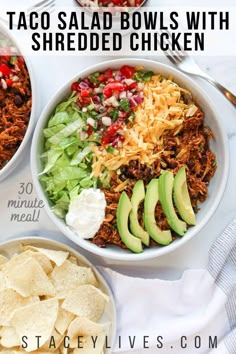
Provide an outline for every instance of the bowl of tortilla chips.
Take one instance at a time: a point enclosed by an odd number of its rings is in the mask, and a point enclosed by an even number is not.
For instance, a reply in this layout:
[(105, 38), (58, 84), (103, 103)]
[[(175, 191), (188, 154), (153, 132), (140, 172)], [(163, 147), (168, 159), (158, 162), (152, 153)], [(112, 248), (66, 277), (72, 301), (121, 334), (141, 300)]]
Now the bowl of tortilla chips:
[(116, 317), (115, 307), (111, 291), (101, 275), (85, 258), (72, 248), (59, 242), (37, 237), (31, 237), (12, 240), (0, 245), (0, 351), (6, 354), (29, 353), (36, 353), (47, 354), (52, 352), (56, 354), (109, 354), (115, 337)]

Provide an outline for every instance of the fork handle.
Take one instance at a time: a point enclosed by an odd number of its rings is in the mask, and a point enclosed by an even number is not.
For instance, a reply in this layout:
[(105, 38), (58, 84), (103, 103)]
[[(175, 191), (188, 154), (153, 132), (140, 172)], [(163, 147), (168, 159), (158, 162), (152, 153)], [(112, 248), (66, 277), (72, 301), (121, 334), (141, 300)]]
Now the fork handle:
[(221, 92), (226, 98), (229, 101), (236, 107), (236, 96), (222, 85), (215, 80), (211, 77), (207, 75), (204, 72), (204, 75), (197, 75), (205, 79), (219, 90), (221, 91)]

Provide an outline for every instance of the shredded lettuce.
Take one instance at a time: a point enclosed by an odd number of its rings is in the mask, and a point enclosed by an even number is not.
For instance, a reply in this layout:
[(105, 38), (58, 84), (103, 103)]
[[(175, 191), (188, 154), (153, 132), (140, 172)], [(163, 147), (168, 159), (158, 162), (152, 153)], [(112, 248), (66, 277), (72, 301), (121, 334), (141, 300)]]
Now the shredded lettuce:
[(57, 106), (54, 113), (50, 118), (47, 125), (44, 130), (44, 150), (41, 156), (43, 166), (43, 170), (40, 174), (40, 180), (44, 187), (52, 204), (52, 209), (55, 214), (61, 218), (64, 218), (69, 208), (70, 201), (77, 196), (84, 189), (93, 187), (97, 188), (97, 179), (91, 176), (92, 172), (92, 147), (96, 142), (96, 137), (92, 137), (81, 142), (80, 133), (82, 128), (86, 126), (86, 115), (78, 109), (76, 103), (76, 98), (73, 93), (69, 98)]
[(90, 146), (86, 146), (83, 150), (75, 153), (72, 160), (70, 164), (71, 164), (71, 166), (77, 165), (82, 162), (87, 155), (91, 152), (91, 148)]
[(47, 173), (49, 171), (53, 168), (56, 163), (56, 162), (61, 155), (62, 155), (63, 151), (61, 150), (55, 151), (57, 150), (53, 149), (51, 150), (50, 150), (45, 154), (42, 156), (47, 158), (47, 163), (42, 173), (43, 174)]
[(59, 144), (63, 138), (69, 137), (70, 136), (79, 129), (82, 125), (83, 121), (79, 118), (78, 120), (68, 124), (65, 128), (61, 130), (56, 134), (52, 136), (49, 140), (49, 142), (55, 145)]

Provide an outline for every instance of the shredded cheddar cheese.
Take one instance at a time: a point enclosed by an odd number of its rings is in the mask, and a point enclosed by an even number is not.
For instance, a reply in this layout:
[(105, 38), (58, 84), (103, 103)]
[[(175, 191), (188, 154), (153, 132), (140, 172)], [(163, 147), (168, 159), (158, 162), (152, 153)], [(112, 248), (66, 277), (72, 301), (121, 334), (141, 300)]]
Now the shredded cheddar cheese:
[(145, 83), (143, 92), (144, 96), (144, 100), (142, 104), (138, 106), (135, 112), (135, 119), (133, 123), (124, 127), (122, 132), (124, 139), (122, 146), (117, 154), (113, 154), (106, 151), (104, 147), (100, 146), (94, 146), (93, 176), (101, 177), (104, 170), (112, 171), (116, 171), (123, 165), (128, 165), (131, 160), (139, 160), (142, 164), (151, 165), (163, 152), (163, 136), (171, 130), (175, 133), (179, 133), (182, 128), (185, 117), (195, 111), (195, 106), (192, 104), (186, 105), (181, 99), (181, 92), (187, 92), (170, 79), (167, 79), (160, 75), (155, 75), (149, 82)]

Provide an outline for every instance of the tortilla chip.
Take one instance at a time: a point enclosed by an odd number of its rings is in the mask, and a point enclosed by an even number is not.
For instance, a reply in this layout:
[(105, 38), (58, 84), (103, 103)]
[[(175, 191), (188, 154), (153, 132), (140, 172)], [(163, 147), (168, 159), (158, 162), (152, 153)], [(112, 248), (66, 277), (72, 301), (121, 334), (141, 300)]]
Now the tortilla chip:
[(29, 352), (38, 349), (37, 346), (36, 336), (40, 336), (40, 347), (44, 345), (53, 331), (55, 323), (58, 313), (58, 300), (54, 298), (44, 301), (38, 302), (38, 303), (26, 306), (15, 311), (12, 316), (10, 323), (15, 329), (17, 334), (21, 339), (24, 335), (28, 337), (27, 343), (28, 345), (25, 351)]
[(6, 349), (2, 349), (1, 347), (0, 352), (0, 353), (5, 354), (16, 354), (23, 353), (23, 351), (22, 351), (18, 348)]
[(16, 256), (6, 263), (2, 269), (7, 279), (8, 284), (9, 288), (16, 290), (20, 294), (25, 297), (32, 295), (55, 295), (55, 290), (41, 266), (35, 260), (31, 258), (27, 258), (22, 261), (22, 257), (18, 257)]
[[(47, 350), (39, 349), (38, 350), (30, 352), (32, 354), (47, 354), (52, 353)], [(60, 354), (59, 350), (57, 350), (55, 349), (53, 353), (56, 354)], [(25, 351), (21, 351), (20, 353), (23, 353), (21, 352), (25, 353)]]
[(72, 313), (80, 317), (84, 317), (91, 320), (95, 322), (99, 320), (103, 314), (104, 310), (106, 304), (109, 299), (109, 297), (102, 292), (102, 291), (95, 287), (91, 285), (82, 285), (71, 291), (66, 297), (61, 307)]
[[(49, 353), (48, 350), (43, 351), (45, 350), (35, 350), (37, 351), (32, 351), (31, 354), (35, 354), (33, 353), (38, 354), (48, 354)], [(60, 354), (59, 350), (56, 350), (52, 353), (56, 354)], [(23, 351), (24, 353), (26, 352), (24, 351)]]
[[(23, 262), (25, 259), (32, 258), (39, 263), (39, 264), (45, 272), (46, 274), (50, 273), (53, 269), (53, 267), (49, 259), (41, 253), (28, 250), (22, 253), (14, 255), (11, 259), (12, 263), (17, 262)], [(15, 261), (13, 262), (14, 259)]]
[(44, 255), (42, 253), (30, 251), (31, 250), (28, 250), (18, 255), (22, 260), (28, 258), (32, 258), (39, 263), (39, 264), (47, 275), (48, 274), (53, 270), (53, 267), (49, 259)]
[(101, 335), (97, 337), (95, 336), (94, 340), (96, 340), (95, 344), (95, 348), (91, 337), (85, 337), (83, 343), (83, 348), (77, 348), (73, 350), (73, 354), (102, 354), (104, 353), (103, 349), (105, 341), (105, 336), (103, 335)]
[(7, 288), (7, 282), (5, 274), (1, 271), (0, 272), (0, 291), (1, 291)]
[(32, 304), (39, 302), (39, 298), (34, 296), (35, 297), (31, 297), (25, 298), (12, 289), (6, 289), (0, 292), (0, 326), (10, 326), (10, 319), (12, 315), (15, 310), (27, 305)]
[(71, 313), (65, 310), (60, 307), (59, 310), (57, 319), (55, 325), (56, 330), (61, 334), (64, 334), (72, 320), (73, 320), (75, 316)]
[[(90, 321), (89, 318), (95, 321), (100, 318), (104, 310), (105, 305), (109, 298), (97, 288), (98, 284), (96, 277), (91, 268), (84, 266), (78, 266), (77, 258), (67, 252), (50, 250), (29, 246), (23, 246), (24, 252), (12, 256), (10, 260), (0, 255), (0, 353), (11, 354), (17, 354), (29, 352), (37, 354), (74, 354), (73, 348), (69, 349), (64, 347), (64, 337), (68, 335), (68, 328), (74, 336), (72, 343), (77, 351), (78, 343), (77, 332), (84, 334), (84, 348), (79, 350), (79, 354), (101, 354), (104, 342), (104, 326)], [(96, 351), (93, 351), (93, 344), (90, 333), (94, 336), (98, 333), (102, 334), (96, 343)], [(28, 347), (23, 349), (21, 341), (25, 335)], [(75, 322), (75, 315), (89, 317), (88, 321), (82, 317)], [(40, 340), (40, 348), (38, 349), (37, 336)], [(70, 325), (74, 323), (74, 327)]]
[(10, 260), (6, 257), (0, 254), (0, 265), (1, 265), (9, 261)]
[(43, 248), (36, 247), (28, 245), (27, 246), (23, 246), (21, 247), (25, 250), (29, 250), (42, 253), (44, 255), (50, 260), (54, 262), (57, 266), (61, 266), (69, 256), (69, 252), (63, 251), (59, 251), (51, 250)]
[(2, 346), (9, 348), (16, 347), (20, 345), (21, 345), (19, 337), (18, 337), (14, 328), (9, 326), (10, 327), (2, 327), (0, 330), (0, 335), (1, 339), (0, 342)]
[(64, 337), (60, 334), (54, 329), (52, 333), (50, 335), (46, 343), (39, 349), (47, 351), (49, 353), (56, 353), (54, 352), (58, 349), (62, 342)]
[(69, 261), (74, 264), (77, 265), (78, 265), (78, 262), (76, 257), (72, 255), (70, 255), (68, 259), (68, 261)]
[[(16, 347), (18, 348), (4, 349), (0, 348), (0, 353), (5, 354), (19, 354), (26, 353), (25, 350), (20, 347)], [(48, 351), (47, 351), (35, 350), (37, 351), (32, 351), (31, 354), (48, 354)], [(56, 350), (54, 353), (55, 354), (60, 354), (60, 352)]]
[(61, 344), (61, 346), (59, 348), (60, 354), (68, 354), (69, 352), (68, 348), (65, 348), (64, 344), (64, 340)]
[[(105, 336), (108, 328), (104, 325), (93, 322), (85, 318), (81, 318), (77, 317), (71, 323), (68, 329), (68, 334), (67, 334), (70, 339), (70, 348), (78, 348), (78, 337), (84, 337), (80, 338), (83, 348), (79, 348), (79, 350), (88, 350), (90, 349), (92, 353), (100, 353), (104, 346)], [(94, 346), (92, 339), (92, 336), (96, 341)], [(96, 349), (96, 351), (92, 350)]]
[(65, 298), (69, 291), (74, 289), (79, 286), (86, 284), (97, 285), (97, 281), (93, 272), (91, 268), (78, 266), (66, 260), (62, 266), (58, 267), (56, 266), (53, 271), (50, 275), (50, 279), (55, 288), (56, 292), (58, 298)]
[[(33, 353), (38, 354), (49, 354), (49, 352), (47, 351), (38, 350), (36, 351), (31, 352), (31, 354), (35, 354)], [(56, 354), (60, 354), (61, 353), (57, 350), (56, 350), (52, 353)], [(25, 354), (25, 351), (24, 352)]]

